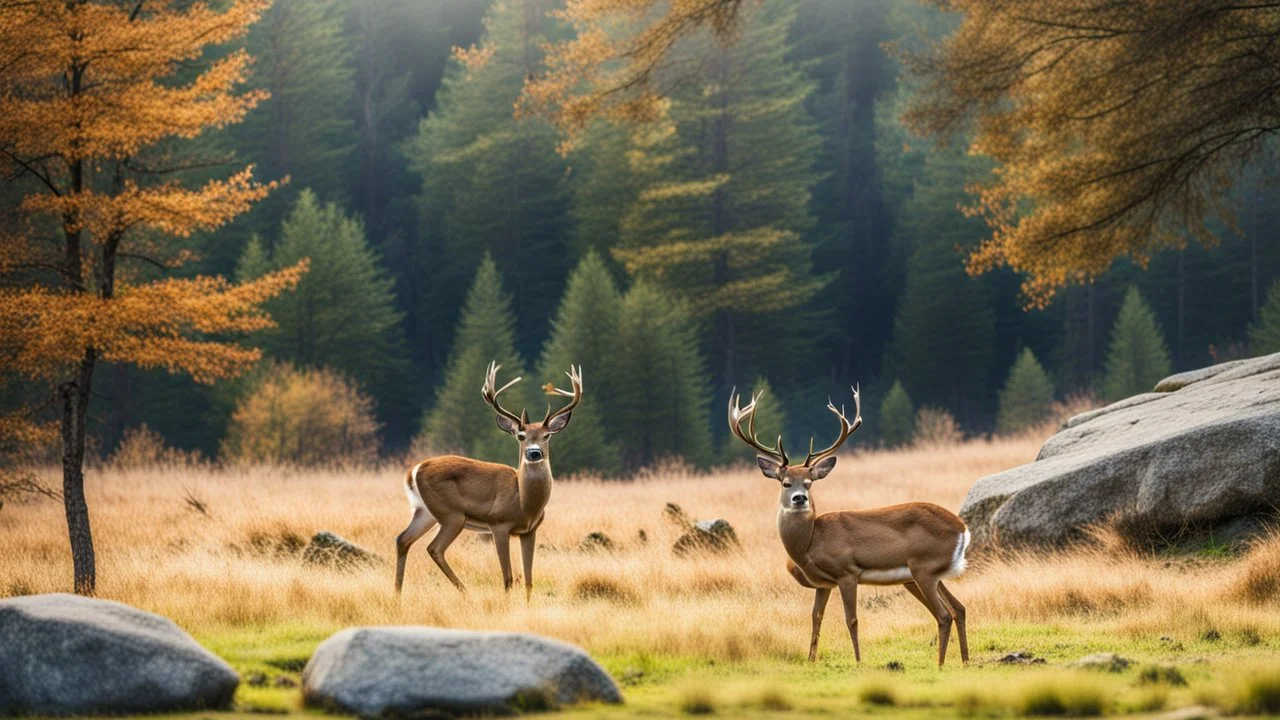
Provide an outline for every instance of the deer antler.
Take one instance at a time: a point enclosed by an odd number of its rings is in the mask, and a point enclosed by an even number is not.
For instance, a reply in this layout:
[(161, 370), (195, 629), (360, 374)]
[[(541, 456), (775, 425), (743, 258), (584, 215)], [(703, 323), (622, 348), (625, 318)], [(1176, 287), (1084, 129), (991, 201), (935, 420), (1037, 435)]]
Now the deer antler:
[[(781, 466), (787, 466), (789, 462), (783, 443), (781, 435), (779, 435), (775, 447), (771, 448), (764, 445), (756, 438), (755, 423), (755, 412), (757, 408), (757, 402), (763, 393), (763, 390), (752, 395), (751, 402), (744, 408), (740, 406), (740, 394), (736, 393), (736, 386), (731, 392), (728, 408), (728, 421), (732, 433), (741, 440), (762, 454), (769, 456), (778, 461)], [(748, 428), (745, 433), (740, 425), (744, 419), (748, 421)]]
[(841, 425), (840, 434), (833, 444), (817, 453), (813, 452), (813, 438), (810, 439), (810, 449), (803, 466), (807, 467), (835, 453), (860, 426), (862, 422), (860, 411), (860, 395), (857, 387), (853, 387), (852, 390), (855, 403), (855, 418), (852, 423), (846, 418), (843, 405), (838, 410), (829, 399), (827, 409), (838, 418)]
[(557, 417), (571, 412), (581, 401), (583, 392), (582, 373), (580, 364), (576, 369), (571, 365), (570, 370), (565, 373), (570, 378), (572, 390), (563, 390), (549, 383), (543, 388), (548, 395), (555, 395), (572, 398), (568, 404), (553, 413), (549, 406), (543, 421), (543, 426), (548, 426), (551, 420)]
[(521, 381), (522, 377), (517, 377), (501, 387), (495, 390), (496, 384), (496, 372), (502, 367), (491, 361), (487, 370), (485, 383), (482, 387), (482, 395), (484, 399), (496, 412), (518, 424), (522, 425), (527, 423), (527, 417), (518, 416), (502, 407), (497, 400), (499, 395), (517, 383)]

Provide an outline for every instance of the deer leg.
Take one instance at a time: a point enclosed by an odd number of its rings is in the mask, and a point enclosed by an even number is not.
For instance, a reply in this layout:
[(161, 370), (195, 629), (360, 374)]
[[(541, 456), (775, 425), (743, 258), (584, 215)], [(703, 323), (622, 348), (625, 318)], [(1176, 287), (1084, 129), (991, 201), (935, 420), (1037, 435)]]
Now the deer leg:
[(526, 593), (526, 603), (531, 602), (533, 587), (532, 571), (534, 552), (536, 545), (536, 531), (532, 530), (527, 533), (520, 536), (522, 559), (522, 563)]
[(953, 614), (959, 640), (962, 662), (968, 663), (969, 659), (965, 618), (965, 606), (945, 587), (944, 583), (939, 582), (939, 590), (944, 600), (946, 600)]
[(857, 577), (845, 577), (837, 582), (839, 587), (844, 608), (845, 616), (854, 649), (856, 663), (861, 661), (857, 629)]
[(938, 663), (940, 667), (944, 664), (947, 646), (950, 635), (952, 616), (945, 601), (938, 592), (939, 580), (936, 576), (927, 576), (912, 568), (912, 577), (928, 604), (938, 622)]
[(445, 552), (461, 533), (465, 527), (465, 516), (440, 520), (440, 529), (428, 546), (428, 553), (442, 571), (458, 590), (465, 592), (465, 587), (448, 564), (445, 558)]
[(815, 597), (812, 614), (812, 631), (810, 649), (808, 658), (810, 662), (816, 662), (818, 644), (819, 640), (820, 630), (826, 606), (829, 600), (831, 592), (831, 588), (816, 588)]
[(395, 593), (400, 594), (402, 587), (407, 557), (409, 551), (412, 545), (436, 525), (436, 520), (425, 508), (419, 507), (414, 510), (414, 514), (407, 528), (396, 538), (397, 560), (395, 583)]
[(513, 584), (513, 577), (510, 556), (510, 532), (505, 528), (491, 528), (494, 543), (497, 553), (503, 580), (504, 590), (509, 592)]

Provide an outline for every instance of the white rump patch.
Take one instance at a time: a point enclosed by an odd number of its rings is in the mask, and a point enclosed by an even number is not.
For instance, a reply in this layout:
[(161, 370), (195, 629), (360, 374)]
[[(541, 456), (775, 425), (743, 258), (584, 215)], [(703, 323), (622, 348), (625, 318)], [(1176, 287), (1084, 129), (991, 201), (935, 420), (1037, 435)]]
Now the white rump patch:
[(859, 576), (859, 582), (867, 584), (886, 584), (905, 583), (912, 579), (911, 573), (907, 565), (894, 568), (886, 569), (876, 569), (864, 570)]
[(966, 559), (965, 555), (970, 542), (970, 531), (966, 528), (958, 537), (956, 546), (953, 555), (951, 565), (944, 577), (954, 577), (958, 576), (964, 572), (966, 568)]
[(405, 490), (411, 507), (415, 513), (420, 509), (426, 511), (426, 506), (417, 489), (417, 477), (421, 464), (415, 465), (411, 473), (411, 482), (405, 484)]

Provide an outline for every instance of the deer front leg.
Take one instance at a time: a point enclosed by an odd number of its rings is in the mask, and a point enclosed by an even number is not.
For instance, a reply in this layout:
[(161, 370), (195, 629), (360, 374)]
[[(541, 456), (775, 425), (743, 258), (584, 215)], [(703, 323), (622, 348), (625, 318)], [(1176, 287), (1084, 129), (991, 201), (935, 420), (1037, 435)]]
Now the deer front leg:
[(855, 653), (856, 663), (861, 661), (857, 629), (857, 578), (853, 576), (847, 576), (838, 580), (838, 586), (840, 590), (847, 623)]
[(513, 577), (510, 558), (510, 531), (506, 528), (491, 527), (492, 534), (502, 574), (504, 589), (509, 592), (513, 584)]
[(810, 662), (816, 662), (818, 644), (819, 640), (820, 630), (826, 606), (829, 600), (831, 592), (831, 588), (816, 588), (815, 597), (812, 615), (812, 629), (810, 649), (808, 658)]
[(526, 603), (531, 602), (533, 587), (533, 581), (532, 572), (534, 552), (536, 545), (536, 530), (531, 530), (527, 533), (520, 536), (522, 559), (522, 563), (526, 593)]

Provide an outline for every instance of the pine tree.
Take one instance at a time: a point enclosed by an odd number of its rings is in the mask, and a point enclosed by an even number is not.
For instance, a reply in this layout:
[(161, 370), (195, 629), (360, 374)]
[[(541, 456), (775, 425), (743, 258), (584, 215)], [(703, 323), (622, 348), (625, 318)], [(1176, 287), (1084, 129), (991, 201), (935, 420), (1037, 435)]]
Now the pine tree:
[(879, 435), (884, 444), (889, 447), (898, 447), (910, 443), (914, 435), (915, 411), (910, 397), (900, 381), (895, 381), (889, 392), (885, 396), (880, 406), (879, 415)]
[(685, 298), (696, 316), (711, 323), (710, 345), (715, 381), (725, 389), (738, 373), (739, 357), (778, 348), (779, 328), (799, 326), (795, 309), (807, 303), (828, 280), (812, 273), (810, 232), (814, 229), (809, 196), (818, 176), (814, 168), (822, 142), (804, 104), (813, 89), (802, 68), (787, 59), (791, 49), (787, 35), (796, 13), (790, 0), (771, 0), (743, 11), (746, 18), (741, 41), (726, 46), (702, 37), (681, 45), (679, 65), (706, 69), (685, 91), (673, 96), (667, 124), (650, 127), (633, 140), (632, 160), (642, 189), (625, 219), (615, 255), (633, 277), (654, 283)]
[(516, 120), (512, 109), (527, 76), (538, 71), (542, 45), (552, 37), (557, 25), (546, 16), (550, 0), (513, 0), (494, 5), (486, 17), (484, 38), (477, 49), (459, 52), (440, 90), (437, 105), (405, 147), (410, 167), (424, 178), (419, 203), (432, 256), (417, 274), (429, 280), (430, 294), (423, 299), (425, 322), (435, 336), (446, 335), (455, 298), (465, 284), (465, 275), (486, 251), (503, 262), (519, 322), (516, 331), (517, 348), (533, 353), (547, 329), (572, 259), (566, 251), (569, 225), (564, 159), (557, 152), (559, 137), (549, 124), (535, 119)]
[(1047, 418), (1051, 408), (1054, 390), (1052, 382), (1030, 349), (1025, 347), (1014, 364), (1004, 387), (999, 394), (999, 409), (997, 421), (997, 430), (1002, 433), (1013, 433), (1036, 425)]
[(559, 476), (582, 470), (589, 470), (606, 476), (618, 473), (621, 466), (619, 447), (611, 438), (624, 436), (618, 431), (626, 427), (612, 415), (615, 384), (616, 341), (622, 302), (621, 296), (600, 256), (591, 250), (569, 276), (563, 299), (552, 323), (552, 333), (543, 352), (537, 375), (539, 380), (558, 383), (570, 365), (582, 365), (584, 369), (584, 395), (571, 424), (553, 440), (554, 471)]
[(1162, 333), (1153, 313), (1135, 287), (1130, 287), (1112, 327), (1102, 391), (1104, 398), (1113, 401), (1151, 391), (1155, 384), (1170, 373), (1169, 352)]
[(1268, 292), (1266, 302), (1259, 311), (1258, 322), (1250, 326), (1249, 331), (1250, 348), (1253, 354), (1258, 355), (1280, 352), (1280, 281), (1275, 281)]
[(393, 283), (368, 245), (362, 221), (348, 216), (333, 202), (322, 204), (310, 190), (303, 190), (283, 223), (279, 241), (269, 257), (262, 240), (255, 236), (250, 240), (238, 264), (238, 276), (244, 281), (310, 257), (311, 270), (300, 283), (296, 293), (273, 300), (268, 306), (278, 325), (259, 334), (259, 343), (270, 357), (302, 367), (329, 367), (346, 374), (373, 395), (393, 437), (405, 437), (417, 399), (405, 392), (409, 375), (401, 326), (402, 316), (394, 307)]
[[(517, 453), (516, 443), (496, 426), (493, 410), (482, 399), (479, 392), (489, 362), (495, 361), (502, 366), (499, 375), (500, 385), (518, 376), (524, 376), (524, 364), (514, 348), (514, 321), (510, 297), (503, 288), (502, 278), (492, 257), (486, 254), (481, 261), (463, 308), (443, 381), (438, 388), (434, 404), (423, 423), (424, 444), (436, 452), (456, 452), (481, 460), (512, 463)], [(501, 396), (503, 408), (519, 413), (526, 408), (534, 410), (534, 382), (528, 377)]]
[(702, 467), (710, 462), (712, 450), (708, 412), (709, 390), (694, 324), (682, 304), (660, 289), (644, 282), (634, 285), (624, 298), (620, 316), (615, 365), (617, 369), (614, 412), (618, 421), (628, 429), (621, 437), (625, 465), (633, 470), (667, 457), (677, 456)]

